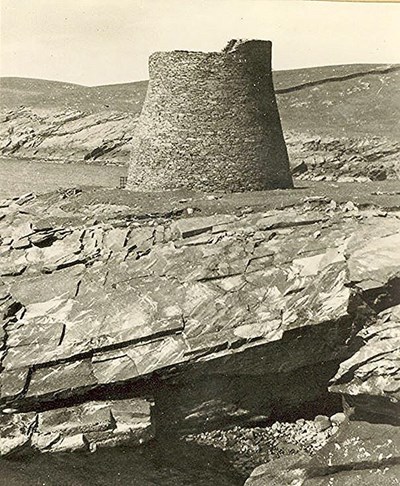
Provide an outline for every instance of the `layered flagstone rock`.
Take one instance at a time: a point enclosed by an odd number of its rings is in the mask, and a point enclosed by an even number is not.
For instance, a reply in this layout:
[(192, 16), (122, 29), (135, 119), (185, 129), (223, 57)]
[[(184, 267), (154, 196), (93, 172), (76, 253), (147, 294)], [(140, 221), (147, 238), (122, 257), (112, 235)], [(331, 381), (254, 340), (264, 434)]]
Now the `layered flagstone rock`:
[(93, 451), (98, 447), (104, 447), (122, 444), (139, 445), (148, 441), (154, 436), (154, 428), (151, 423), (150, 416), (151, 404), (146, 400), (134, 398), (122, 400), (87, 402), (83, 404), (58, 408), (37, 413), (33, 412), (17, 414), (9, 414), (0, 416), (0, 446), (1, 455), (7, 455), (19, 451), (25, 447), (30, 447), (41, 452), (64, 452), (82, 450), (89, 450)]
[(333, 392), (343, 395), (351, 408), (354, 416), (366, 419), (372, 419), (392, 423), (396, 425), (400, 425), (400, 376), (399, 372), (400, 366), (400, 304), (381, 312), (377, 321), (367, 328), (360, 331), (359, 335), (365, 342), (364, 346), (350, 358), (342, 363), (330, 389)]
[[(382, 345), (391, 357), (396, 349), (394, 334), (385, 340), (390, 321), (396, 329), (397, 279), (400, 269), (398, 212), (364, 207), (299, 195), (289, 195), (287, 208), (278, 192), (269, 196), (231, 196), (181, 195), (120, 195), (108, 190), (63, 192), (6, 201), (2, 204), (0, 260), (1, 286), (1, 409), (6, 421), (32, 412), (44, 414), (71, 406), (77, 414), (82, 403), (121, 399), (155, 400), (153, 416), (160, 432), (211, 428), (219, 424), (248, 423), (314, 410), (317, 403), (327, 403), (327, 414), (338, 410), (330, 410), (327, 386), (339, 369), (340, 386), (349, 381), (347, 371), (364, 367), (350, 360), (363, 360), (363, 339), (371, 333), (372, 349), (382, 332)], [(113, 443), (108, 437), (89, 438), (98, 431), (71, 427), (73, 431), (64, 445), (57, 442), (59, 450), (90, 447), (92, 443)], [(387, 358), (376, 366), (396, 375), (396, 361), (390, 366)], [(59, 431), (50, 431), (48, 443), (45, 438), (33, 436), (41, 443), (52, 444)], [(396, 392), (394, 385), (386, 379), (388, 400)], [(357, 394), (344, 389), (336, 390), (343, 395)], [(375, 326), (383, 326), (381, 331), (372, 332)], [(74, 419), (65, 418), (65, 423), (72, 424)]]

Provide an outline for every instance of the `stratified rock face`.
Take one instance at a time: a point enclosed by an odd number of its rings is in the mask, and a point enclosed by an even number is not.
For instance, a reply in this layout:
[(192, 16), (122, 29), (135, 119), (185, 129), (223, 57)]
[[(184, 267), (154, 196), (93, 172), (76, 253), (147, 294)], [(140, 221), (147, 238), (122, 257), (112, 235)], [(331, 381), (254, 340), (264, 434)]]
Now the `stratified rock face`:
[[(343, 397), (347, 419), (339, 426), (339, 431), (311, 460), (294, 458), (283, 462), (275, 461), (256, 468), (247, 482), (246, 486), (296, 485), (301, 486), (345, 486), (368, 485), (393, 486), (399, 484), (400, 434), (400, 361), (399, 357), (400, 343), (400, 324), (399, 233), (393, 234), (378, 230), (381, 236), (375, 232), (367, 233), (362, 231), (354, 234), (347, 247), (348, 278), (351, 283), (362, 291), (363, 299), (374, 312), (357, 335), (363, 346), (341, 365), (328, 390)], [(337, 414), (331, 420), (344, 419)]]
[(237, 191), (292, 187), (292, 179), (273, 86), (271, 70), (271, 43), (267, 41), (231, 42), (223, 53), (208, 53), (179, 51), (154, 53), (150, 58), (149, 65), (150, 80), (147, 95), (134, 136), (128, 183), (130, 189), (139, 191), (172, 189), (183, 187), (209, 191), (214, 190)]
[(361, 182), (372, 180), (399, 179), (399, 162), (400, 142), (381, 137), (360, 137), (356, 138), (309, 135), (286, 130), (285, 135), (293, 176), (299, 179), (308, 180), (334, 180), (346, 182), (357, 180)]
[(2, 113), (0, 117), (0, 156), (11, 157), (37, 159), (61, 163), (68, 163), (80, 161), (103, 163), (121, 164), (125, 163), (129, 156), (131, 135), (138, 115), (119, 112), (103, 111), (91, 113), (75, 110), (58, 111), (52, 110), (41, 110), (22, 107), (11, 112)]
[[(109, 440), (104, 436), (89, 435), (86, 429), (73, 426), (75, 414), (82, 415), (81, 402), (111, 400), (111, 415), (119, 398), (154, 399), (155, 424), (168, 433), (170, 429), (202, 429), (223, 424), (265, 421), (325, 400), (329, 381), (337, 373), (340, 363), (350, 358), (363, 344), (357, 333), (365, 325), (378, 321), (390, 307), (394, 314), (399, 301), (395, 283), (400, 270), (398, 214), (371, 209), (361, 210), (353, 203), (342, 204), (318, 198), (304, 202), (302, 190), (217, 196), (196, 195), (191, 207), (182, 206), (182, 193), (161, 195), (155, 201), (154, 194), (132, 196), (126, 191), (100, 189), (91, 191), (63, 191), (36, 198), (31, 194), (1, 203), (0, 287), (1, 389), (0, 410), (11, 431), (4, 439), (16, 438), (10, 446), (4, 445), (6, 454), (32, 440), (43, 422), (28, 414), (33, 411), (67, 418), (72, 432), (61, 450), (88, 447), (90, 436), (96, 444)], [(291, 192), (290, 206), (282, 210), (271, 209), (271, 200)], [(245, 200), (259, 206), (255, 211), (232, 210), (234, 203), (243, 206)], [(50, 409), (76, 407), (73, 411), (50, 412)], [(195, 207), (203, 216), (193, 215)]]
[(360, 331), (359, 335), (365, 342), (364, 346), (348, 360), (341, 364), (340, 369), (334, 379), (330, 390), (345, 396), (348, 403), (353, 409), (353, 415), (359, 418), (382, 421), (400, 425), (400, 304), (379, 313), (379, 319), (373, 325)]
[(145, 400), (136, 398), (123, 400), (89, 402), (79, 405), (34, 413), (0, 415), (0, 455), (6, 456), (19, 450), (26, 446), (30, 446), (41, 452), (64, 452), (80, 450), (94, 450), (98, 447), (114, 446), (119, 444), (128, 442), (132, 445), (140, 445), (153, 437), (154, 432), (150, 419), (150, 404)]

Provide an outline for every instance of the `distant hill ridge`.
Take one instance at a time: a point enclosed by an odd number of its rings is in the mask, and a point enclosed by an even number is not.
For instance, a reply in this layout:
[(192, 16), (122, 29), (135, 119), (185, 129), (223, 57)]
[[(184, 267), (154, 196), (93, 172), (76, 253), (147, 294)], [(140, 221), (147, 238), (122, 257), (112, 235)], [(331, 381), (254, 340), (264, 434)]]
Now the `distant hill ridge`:
[(63, 110), (68, 109), (74, 109), (91, 112), (107, 110), (139, 113), (147, 90), (148, 81), (141, 81), (120, 84), (89, 87), (77, 84), (31, 78), (4, 77), (0, 79), (0, 108), (13, 110), (21, 106), (32, 108), (43, 108)]
[[(348, 175), (357, 176), (375, 171), (376, 177), (400, 177), (400, 64), (355, 64), (351, 65), (325, 66), (273, 72), (275, 90), (290, 158), (294, 166), (306, 162), (307, 168), (303, 167), (301, 177), (306, 178), (329, 176), (335, 179)], [(147, 81), (88, 87), (76, 84), (36, 79), (8, 77), (0, 79), (0, 155), (63, 162), (115, 163), (126, 164), (130, 153), (130, 145), (147, 90)]]

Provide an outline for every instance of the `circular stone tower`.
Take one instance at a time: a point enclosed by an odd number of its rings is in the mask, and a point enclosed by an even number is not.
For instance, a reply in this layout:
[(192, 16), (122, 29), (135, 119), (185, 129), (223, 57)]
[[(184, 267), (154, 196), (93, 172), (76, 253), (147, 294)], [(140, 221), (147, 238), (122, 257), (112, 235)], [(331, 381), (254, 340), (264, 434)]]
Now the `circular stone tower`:
[(198, 189), (204, 191), (237, 191), (258, 190), (293, 187), (288, 158), (273, 86), (271, 67), (271, 42), (258, 40), (242, 41), (233, 40), (222, 52), (207, 53), (179, 51), (154, 53), (149, 58), (149, 69), (150, 79), (144, 105), (135, 130), (128, 179), (128, 189), (140, 191), (159, 191), (182, 188)]

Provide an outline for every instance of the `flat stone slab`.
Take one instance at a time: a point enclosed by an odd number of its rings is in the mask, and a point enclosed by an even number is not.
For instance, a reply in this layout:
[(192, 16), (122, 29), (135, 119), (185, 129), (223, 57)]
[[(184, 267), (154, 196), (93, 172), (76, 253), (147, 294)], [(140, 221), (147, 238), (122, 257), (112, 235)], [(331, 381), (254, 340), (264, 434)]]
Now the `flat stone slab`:
[(146, 400), (135, 398), (112, 401), (90, 401), (80, 405), (58, 408), (37, 413), (8, 414), (0, 416), (0, 454), (5, 456), (17, 453), (24, 447), (30, 446), (41, 452), (67, 452), (85, 450), (94, 451), (97, 447), (125, 444), (136, 446), (147, 442), (154, 437), (154, 428), (151, 422), (151, 404)]

